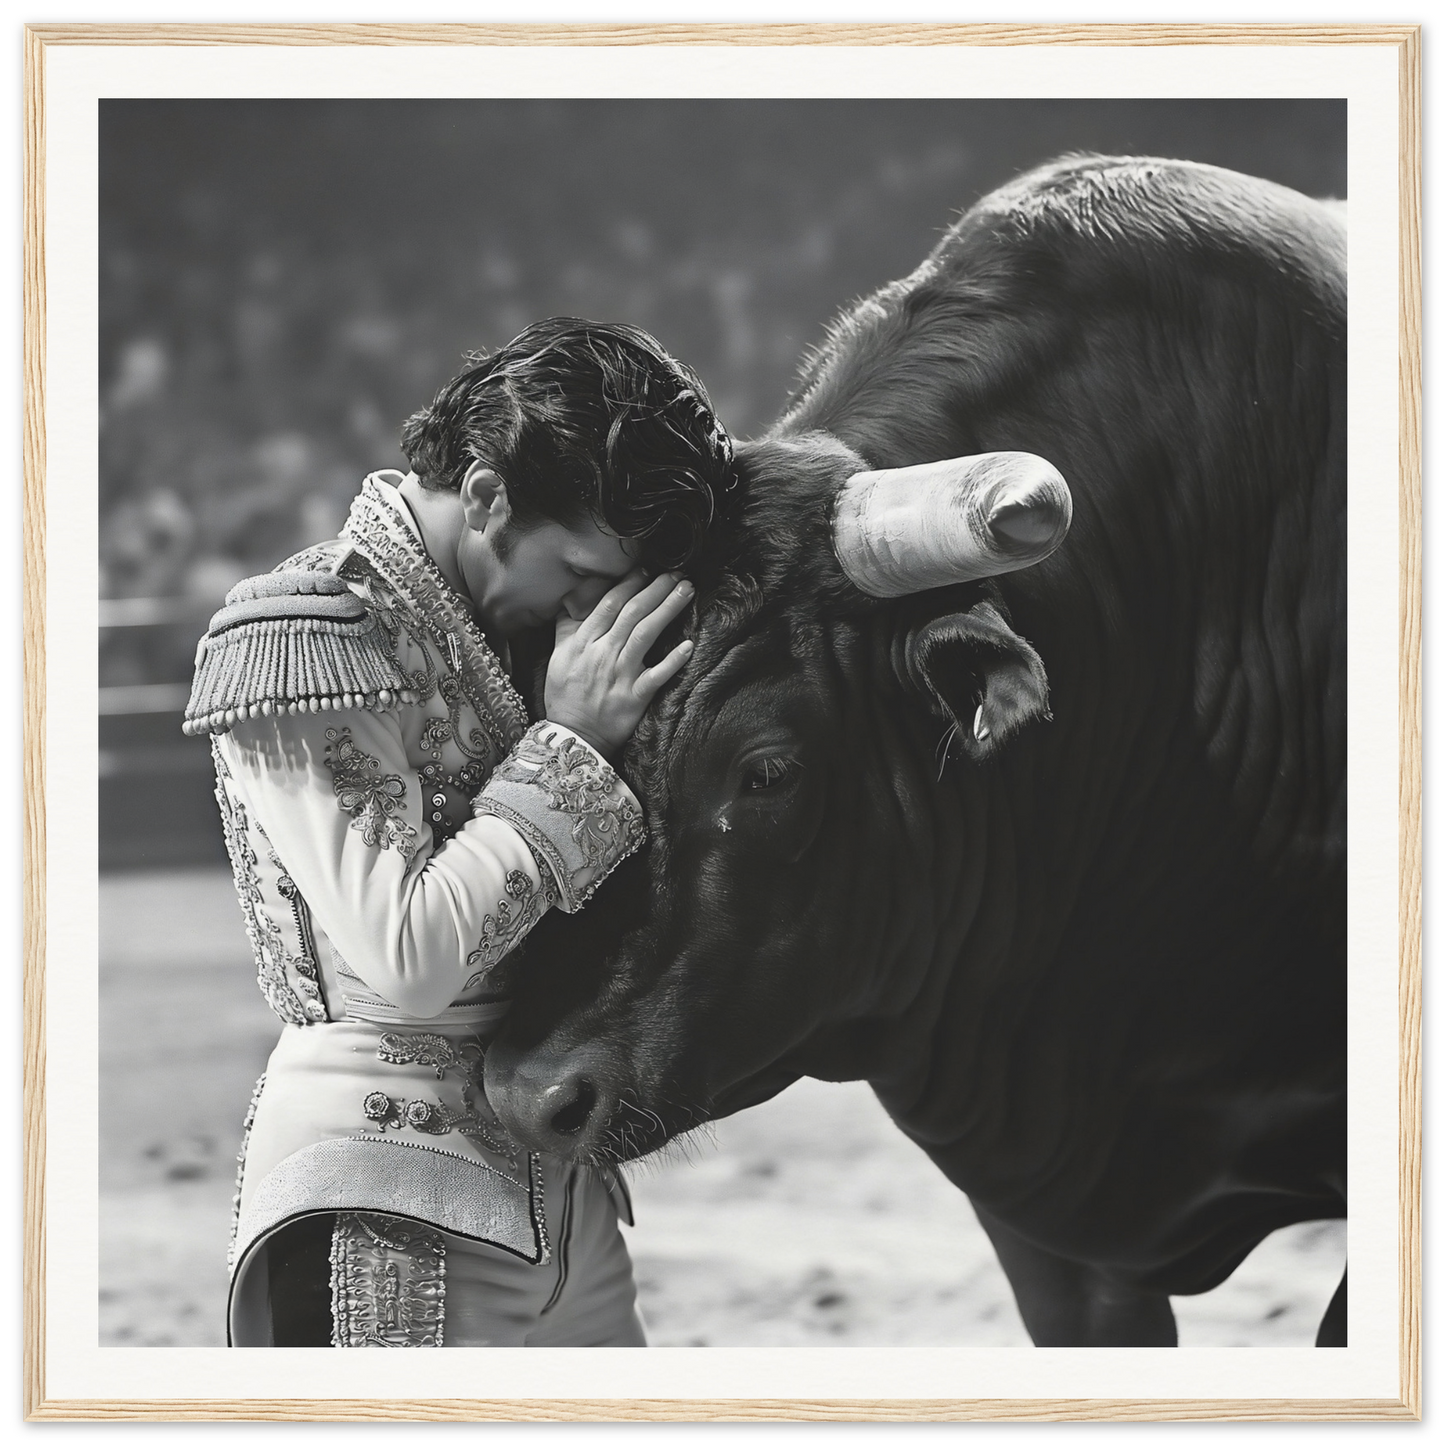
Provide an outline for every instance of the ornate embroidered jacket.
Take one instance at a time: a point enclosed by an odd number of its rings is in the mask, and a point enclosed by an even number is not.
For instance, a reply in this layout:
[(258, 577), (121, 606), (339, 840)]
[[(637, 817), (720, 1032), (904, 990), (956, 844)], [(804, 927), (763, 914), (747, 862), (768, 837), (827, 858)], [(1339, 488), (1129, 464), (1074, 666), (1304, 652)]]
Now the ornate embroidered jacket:
[(218, 802), (262, 993), (286, 1025), (252, 1105), (237, 1202), (232, 1314), (258, 1306), (266, 1286), (245, 1266), (258, 1245), (289, 1219), (317, 1210), (368, 1210), (409, 1216), (541, 1262), (548, 1250), (536, 1168), (491, 1117), (478, 1083), (483, 1043), (507, 1007), (488, 977), (550, 906), (572, 912), (646, 835), (639, 804), (608, 763), (565, 727), (528, 720), (524, 706), (466, 608), (426, 555), (405, 503), (380, 473), (367, 479), (341, 535), (234, 589), (200, 645), (188, 729), (212, 732)]

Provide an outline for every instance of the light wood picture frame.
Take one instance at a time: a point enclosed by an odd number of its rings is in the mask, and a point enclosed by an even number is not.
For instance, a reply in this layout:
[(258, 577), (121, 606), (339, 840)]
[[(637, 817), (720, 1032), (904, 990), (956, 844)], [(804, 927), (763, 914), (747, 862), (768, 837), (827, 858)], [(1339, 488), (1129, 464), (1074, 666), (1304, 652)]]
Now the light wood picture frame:
[[(27, 1420), (810, 1421), (1335, 1420), (1419, 1419), (1421, 1414), (1421, 244), (1420, 177), (1420, 29), (1411, 25), (31, 25), (25, 32), (25, 230), (24, 231), (24, 753), (25, 806), (24, 1034), (24, 1409)], [(56, 1390), (52, 1340), (47, 1340), (47, 1198), (54, 1202), (58, 1169), (72, 1170), (71, 1151), (47, 1154), (47, 1090), (53, 1095), (57, 1057), (47, 1031), (47, 920), (54, 916), (56, 871), (47, 869), (47, 782), (56, 787), (56, 762), (47, 775), (47, 737), (54, 745), (56, 671), (47, 668), (47, 622), (52, 646), (62, 624), (54, 613), (56, 563), (47, 564), (47, 535), (53, 545), (69, 524), (52, 514), (47, 525), (47, 445), (54, 419), (54, 304), (62, 264), (53, 234), (47, 233), (47, 197), (65, 182), (46, 147), (56, 59), (79, 52), (120, 57), (184, 47), (196, 50), (329, 48), (337, 54), (382, 51), (400, 57), (426, 47), (638, 48), (658, 45), (760, 53), (779, 47), (847, 49), (852, 56), (949, 47), (998, 50), (1029, 46), (1031, 54), (1058, 57), (1081, 52), (1187, 51), (1191, 57), (1228, 48), (1272, 49), (1307, 71), (1311, 58), (1357, 52), (1389, 55), (1396, 106), (1398, 200), (1397, 315), (1375, 314), (1368, 319), (1398, 341), (1398, 1164), (1396, 1235), (1398, 1309), (1388, 1332), (1398, 1377), (1389, 1387), (1350, 1396), (1177, 1397), (1147, 1390), (1095, 1398), (1071, 1389), (1000, 1397), (788, 1397), (774, 1389), (750, 1395), (650, 1392), (644, 1397), (298, 1397), (284, 1388), (229, 1399), (184, 1393), (144, 1398), (93, 1398)], [(1351, 333), (1356, 333), (1352, 251)]]

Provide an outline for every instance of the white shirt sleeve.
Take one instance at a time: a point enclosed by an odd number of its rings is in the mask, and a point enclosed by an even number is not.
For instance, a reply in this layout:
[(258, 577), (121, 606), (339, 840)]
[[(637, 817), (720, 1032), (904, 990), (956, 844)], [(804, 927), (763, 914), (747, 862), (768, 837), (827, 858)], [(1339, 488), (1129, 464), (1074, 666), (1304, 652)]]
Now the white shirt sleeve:
[(409, 1015), (426, 1019), (442, 1013), (481, 966), (488, 966), (516, 945), (554, 901), (569, 910), (581, 905), (611, 868), (645, 839), (639, 806), (614, 771), (576, 735), (552, 724), (536, 724), (494, 774), (474, 804), (476, 815), (439, 848), (424, 818), (423, 784), (407, 757), (397, 714), (359, 709), (239, 721), (217, 744), (234, 786), (308, 905), (351, 969), (371, 989)]

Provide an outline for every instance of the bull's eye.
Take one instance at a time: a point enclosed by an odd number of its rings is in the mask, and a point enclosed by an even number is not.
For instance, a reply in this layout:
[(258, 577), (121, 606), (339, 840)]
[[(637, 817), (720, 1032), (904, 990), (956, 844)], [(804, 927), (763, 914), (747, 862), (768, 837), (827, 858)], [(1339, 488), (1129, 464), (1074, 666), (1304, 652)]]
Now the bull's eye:
[(740, 791), (746, 793), (776, 789), (793, 780), (802, 765), (795, 759), (787, 757), (763, 756), (749, 761), (743, 768)]

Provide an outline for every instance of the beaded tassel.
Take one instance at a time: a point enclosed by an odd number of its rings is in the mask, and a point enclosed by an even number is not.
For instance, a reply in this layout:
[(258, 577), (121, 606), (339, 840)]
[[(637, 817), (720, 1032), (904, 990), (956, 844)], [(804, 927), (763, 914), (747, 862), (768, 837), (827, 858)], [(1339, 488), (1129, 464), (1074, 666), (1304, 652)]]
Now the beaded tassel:
[(418, 701), (396, 661), (384, 632), (373, 616), (367, 615), (352, 621), (304, 617), (267, 618), (232, 626), (204, 637), (198, 651), (195, 679), (182, 731), (190, 735), (225, 732), (238, 721), (256, 717), (361, 708), (379, 711)]

